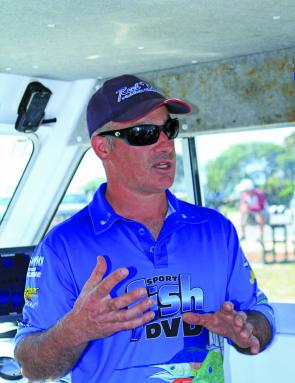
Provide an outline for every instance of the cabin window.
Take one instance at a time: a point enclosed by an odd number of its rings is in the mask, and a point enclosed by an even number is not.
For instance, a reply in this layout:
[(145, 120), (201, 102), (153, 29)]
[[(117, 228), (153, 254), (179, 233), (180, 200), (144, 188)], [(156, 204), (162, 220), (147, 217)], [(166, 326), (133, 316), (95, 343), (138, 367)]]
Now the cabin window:
[(86, 151), (81, 160), (63, 197), (59, 204), (52, 221), (47, 231), (57, 224), (70, 217), (88, 204), (92, 198), (95, 191), (101, 183), (105, 182), (105, 174), (103, 166), (100, 160), (96, 156), (91, 148)]
[(187, 188), (185, 175), (184, 168), (183, 150), (182, 146), (182, 142), (181, 138), (179, 138), (175, 139), (176, 162), (176, 168), (175, 179), (173, 184), (170, 189), (179, 199), (189, 202), (188, 190)]
[(0, 223), (4, 221), (5, 214), (9, 211), (9, 207), (12, 201), (18, 185), (28, 164), (33, 152), (33, 143), (29, 138), (19, 135), (12, 135), (0, 134), (0, 186)]
[[(102, 163), (97, 157), (91, 148), (89, 148), (83, 157), (58, 207), (48, 230), (58, 223), (63, 221), (68, 218), (88, 204), (91, 200), (96, 190), (102, 183), (106, 181), (106, 177)], [(181, 140), (176, 138), (175, 144), (177, 159), (177, 164), (175, 182), (171, 190), (180, 198), (186, 200), (188, 199), (184, 178), (184, 168), (183, 164)]]
[[(218, 210), (227, 216), (234, 224), (240, 237), (243, 250), (251, 264), (260, 285), (271, 301), (290, 302), (295, 302), (295, 136), (295, 132), (294, 128), (282, 128), (200, 135), (196, 139), (196, 146), (197, 150), (203, 201), (205, 205)], [(245, 190), (254, 184), (257, 194), (251, 194)], [(265, 207), (260, 206), (265, 198)]]

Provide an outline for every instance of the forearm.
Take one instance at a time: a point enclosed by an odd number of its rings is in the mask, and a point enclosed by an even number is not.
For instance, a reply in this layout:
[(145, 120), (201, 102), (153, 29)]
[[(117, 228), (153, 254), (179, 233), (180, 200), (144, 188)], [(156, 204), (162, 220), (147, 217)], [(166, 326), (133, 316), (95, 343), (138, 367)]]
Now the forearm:
[(53, 380), (65, 375), (69, 371), (71, 370), (79, 358), (81, 354), (87, 345), (87, 342), (81, 343), (72, 328), (70, 316), (66, 316), (54, 326), (46, 331), (28, 335), (17, 345), (15, 352), (15, 356), (22, 368), (23, 375), (32, 381), (36, 381), (49, 379)]
[[(261, 313), (257, 311), (248, 311), (250, 312), (246, 312), (247, 316), (247, 322), (248, 322), (253, 325), (253, 334), (259, 341), (260, 347), (260, 351), (261, 351), (268, 345), (272, 338), (272, 330), (269, 322), (265, 316)], [(239, 352), (250, 355), (251, 353), (249, 348), (242, 348), (234, 344), (235, 347)]]

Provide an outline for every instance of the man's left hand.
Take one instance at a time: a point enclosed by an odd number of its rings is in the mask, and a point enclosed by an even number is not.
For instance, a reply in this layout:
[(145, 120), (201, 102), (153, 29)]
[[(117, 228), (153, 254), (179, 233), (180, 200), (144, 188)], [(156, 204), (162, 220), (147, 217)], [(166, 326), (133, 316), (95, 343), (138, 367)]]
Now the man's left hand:
[(188, 323), (202, 326), (213, 332), (225, 337), (231, 339), (233, 343), (242, 349), (249, 349), (251, 354), (258, 354), (261, 347), (259, 340), (253, 333), (254, 327), (247, 319), (247, 315), (244, 311), (239, 312), (235, 311), (232, 302), (224, 302), (220, 310), (212, 314), (205, 314), (187, 313), (183, 314), (183, 320)]

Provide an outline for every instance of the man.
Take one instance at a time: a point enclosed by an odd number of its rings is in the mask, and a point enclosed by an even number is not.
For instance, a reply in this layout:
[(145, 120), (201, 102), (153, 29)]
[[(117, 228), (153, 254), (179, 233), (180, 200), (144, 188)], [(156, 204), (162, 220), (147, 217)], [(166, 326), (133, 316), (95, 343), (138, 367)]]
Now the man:
[(38, 274), (27, 279), (28, 296), (24, 309), (24, 318), (17, 333), (15, 354), (26, 376), (32, 381), (59, 377), (71, 371), (72, 382), (150, 382), (169, 381), (196, 382), (206, 378), (213, 382), (223, 382), (222, 359), (222, 336), (226, 337), (242, 353), (256, 354), (269, 344), (275, 332), (273, 312), (264, 295), (258, 288), (249, 266), (240, 248), (236, 232), (231, 223), (217, 211), (192, 205), (176, 199), (168, 190), (173, 182), (175, 171), (175, 152), (173, 140), (178, 134), (178, 120), (170, 117), (169, 113), (176, 114), (190, 113), (191, 107), (183, 101), (165, 98), (151, 85), (135, 76), (124, 75), (105, 82), (90, 100), (87, 111), (88, 128), (93, 149), (103, 163), (108, 182), (100, 187), (89, 206), (52, 230), (38, 247), (31, 261), (32, 267), (38, 265)]
[(267, 212), (266, 201), (264, 193), (260, 190), (255, 187), (253, 181), (250, 179), (243, 179), (237, 189), (241, 191), (240, 202), (241, 226), (241, 240), (246, 238), (246, 224), (253, 221), (259, 225), (259, 241), (263, 244), (264, 238), (264, 227), (266, 223), (267, 217)]

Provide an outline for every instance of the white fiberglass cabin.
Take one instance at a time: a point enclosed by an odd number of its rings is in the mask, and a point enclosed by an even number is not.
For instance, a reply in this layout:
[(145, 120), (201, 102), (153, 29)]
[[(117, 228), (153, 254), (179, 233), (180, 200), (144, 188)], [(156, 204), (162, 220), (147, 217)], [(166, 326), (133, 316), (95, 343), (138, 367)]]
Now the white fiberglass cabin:
[[(151, 82), (167, 96), (184, 99), (193, 106), (193, 113), (181, 119), (181, 130), (176, 142), (178, 166), (173, 190), (180, 198), (217, 209), (230, 218), (236, 227), (241, 239), (241, 244), (253, 268), (261, 287), (274, 305), (277, 317), (278, 335), (269, 349), (257, 356), (243, 356), (227, 345), (225, 352), (226, 383), (271, 383), (295, 381), (295, 71), (295, 2), (291, 0), (242, 1), (228, 0), (191, 1), (173, 0), (65, 1), (15, 1), (1, 0), (0, 7), (0, 267), (0, 382), (8, 382), (13, 376), (12, 367), (4, 365), (12, 355), (14, 333), (23, 303), (24, 277), (32, 250), (51, 227), (69, 217), (88, 203), (97, 187), (105, 180), (103, 167), (91, 150), (86, 127), (85, 108), (91, 95), (104, 79), (126, 73), (137, 74)], [(239, 206), (243, 183), (249, 179), (264, 192), (267, 205), (267, 220), (262, 229), (256, 222), (248, 220), (242, 230)], [(31, 93), (24, 95), (28, 85)], [(30, 116), (25, 115), (30, 105)], [(19, 382), (28, 381), (20, 377)]]

